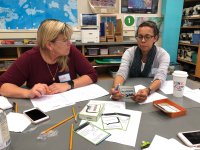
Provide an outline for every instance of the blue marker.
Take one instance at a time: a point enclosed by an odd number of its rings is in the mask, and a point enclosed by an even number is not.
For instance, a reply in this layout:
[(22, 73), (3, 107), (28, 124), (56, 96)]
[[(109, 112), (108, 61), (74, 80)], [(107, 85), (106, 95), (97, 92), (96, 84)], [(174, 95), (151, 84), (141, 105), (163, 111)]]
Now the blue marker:
[[(120, 84), (119, 84), (115, 87), (114, 92), (117, 92), (119, 88)], [(113, 95), (111, 93), (110, 99), (111, 99)]]

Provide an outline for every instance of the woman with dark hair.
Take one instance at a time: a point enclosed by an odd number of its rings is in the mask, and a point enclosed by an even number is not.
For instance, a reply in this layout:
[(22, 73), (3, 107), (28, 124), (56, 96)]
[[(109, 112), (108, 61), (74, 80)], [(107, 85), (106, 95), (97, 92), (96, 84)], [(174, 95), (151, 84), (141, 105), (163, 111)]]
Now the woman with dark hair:
[(133, 94), (132, 98), (134, 101), (141, 102), (145, 101), (148, 95), (149, 95), (153, 92), (159, 89), (166, 79), (167, 75), (167, 73), (170, 61), (170, 57), (168, 53), (162, 48), (154, 45), (157, 40), (158, 40), (159, 36), (159, 31), (157, 27), (156, 23), (155, 23), (151, 21), (146, 21), (139, 25), (135, 36), (138, 44), (138, 46), (134, 46), (126, 50), (122, 57), (122, 61), (119, 69), (114, 80), (113, 87), (111, 90), (112, 98), (112, 99), (117, 100), (118, 100), (124, 97), (123, 96), (120, 92), (115, 90), (118, 84), (123, 85), (123, 84), (128, 77), (152, 77), (154, 78), (150, 85), (147, 88), (139, 90), (137, 93)]
[[(76, 47), (71, 44), (70, 39), (72, 34), (72, 30), (69, 25), (58, 20), (52, 19), (47, 19), (42, 22), (37, 32), (37, 46), (28, 51), (22, 54), (6, 72), (0, 76), (0, 95), (9, 97), (22, 98), (31, 98), (40, 97), (47, 94), (54, 94), (62, 92), (75, 88), (88, 85), (97, 81), (97, 73), (85, 57), (81, 53)], [(28, 89), (26, 89), (21, 87), (25, 82)]]

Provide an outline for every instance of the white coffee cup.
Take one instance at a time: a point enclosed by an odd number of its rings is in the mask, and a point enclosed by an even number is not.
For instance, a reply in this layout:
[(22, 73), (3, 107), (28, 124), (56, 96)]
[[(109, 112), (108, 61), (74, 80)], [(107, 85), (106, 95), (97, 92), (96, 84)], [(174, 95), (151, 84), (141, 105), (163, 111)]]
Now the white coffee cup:
[(186, 81), (188, 76), (187, 72), (183, 71), (176, 70), (178, 71), (174, 71), (172, 75), (173, 75), (173, 96), (177, 97), (181, 97), (183, 96), (184, 88), (186, 84)]

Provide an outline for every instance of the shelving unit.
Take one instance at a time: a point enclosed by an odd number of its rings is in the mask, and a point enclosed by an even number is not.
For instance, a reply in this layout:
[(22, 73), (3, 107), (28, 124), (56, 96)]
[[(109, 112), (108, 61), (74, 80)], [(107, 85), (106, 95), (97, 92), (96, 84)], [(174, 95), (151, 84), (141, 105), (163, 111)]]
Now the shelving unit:
[(88, 55), (87, 52), (87, 47), (95, 47), (101, 49), (102, 47), (105, 48), (114, 47), (118, 47), (122, 48), (122, 46), (124, 50), (123, 52), (129, 47), (133, 47), (131, 46), (136, 45), (136, 42), (130, 41), (126, 41), (122, 42), (109, 42), (91, 43), (78, 43), (80, 42), (74, 43), (79, 50), (80, 48), (80, 50), (85, 57), (90, 61), (93, 67), (97, 70), (98, 76), (100, 76), (100, 78), (112, 78), (111, 71), (115, 70), (114, 71), (118, 70), (120, 63), (113, 63), (97, 64), (99, 63), (95, 62), (95, 59), (102, 59), (107, 58), (116, 59), (114, 58), (118, 59), (122, 57), (123, 53), (115, 54), (109, 54), (109, 51), (108, 54), (100, 55), (99, 53), (96, 55)]
[[(92, 43), (83, 43), (79, 42), (73, 43), (81, 52), (91, 63), (93, 67), (97, 70), (98, 74), (98, 76), (107, 78), (109, 77), (113, 77), (109, 74), (109, 70), (116, 69), (114, 70), (118, 69), (120, 63), (111, 63), (99, 64), (95, 62), (95, 59), (112, 58), (112, 59), (117, 58), (121, 58), (122, 54), (123, 53), (118, 54), (114, 54), (100, 55), (101, 54), (95, 55), (88, 55), (86, 52), (86, 48), (89, 47), (95, 47), (99, 48), (103, 47), (108, 48), (113, 46), (117, 47), (119, 46), (124, 48), (124, 50), (131, 46), (136, 45), (136, 43), (132, 41), (127, 41), (125, 42), (112, 42)], [(12, 62), (13, 62), (18, 58), (19, 58), (22, 53), (30, 49), (36, 45), (33, 44), (29, 45), (24, 44), (20, 45), (8, 44), (2, 44), (4, 45), (0, 45), (0, 74), (4, 72), (5, 72)]]
[(30, 49), (35, 45), (27, 45), (23, 44), (23, 45), (5, 44), (1, 44), (0, 47), (0, 74), (1, 74), (6, 71), (11, 64), (20, 57), (21, 54), (29, 49)]
[[(192, 32), (193, 34), (195, 30), (200, 30), (200, 25), (198, 24), (194, 24), (191, 22), (196, 22), (200, 20), (200, 15), (198, 16), (199, 15), (194, 16), (193, 15), (189, 16), (183, 16), (182, 19), (182, 26), (180, 30), (180, 39), (178, 49), (178, 55), (177, 60), (181, 65), (183, 68), (183, 70), (186, 70), (189, 74), (190, 76), (200, 78), (200, 44), (193, 44), (191, 40), (192, 36)], [(192, 7), (198, 4), (199, 2), (199, 0), (185, 0), (184, 3), (184, 8), (187, 8)], [(187, 23), (187, 22), (189, 22), (188, 26)]]

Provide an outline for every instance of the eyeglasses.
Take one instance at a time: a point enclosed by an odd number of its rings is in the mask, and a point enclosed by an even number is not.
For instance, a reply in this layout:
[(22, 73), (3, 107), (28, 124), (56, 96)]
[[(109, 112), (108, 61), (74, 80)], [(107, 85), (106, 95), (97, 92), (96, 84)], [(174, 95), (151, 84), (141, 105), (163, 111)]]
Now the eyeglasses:
[(57, 40), (59, 41), (55, 41), (55, 43), (62, 43), (67, 46), (70, 46), (71, 44), (72, 43), (68, 40), (62, 41)]
[(137, 37), (136, 35), (136, 39), (139, 41), (142, 41), (144, 39), (146, 41), (148, 41), (154, 37), (156, 36), (149, 35), (141, 36), (143, 35), (138, 35)]

